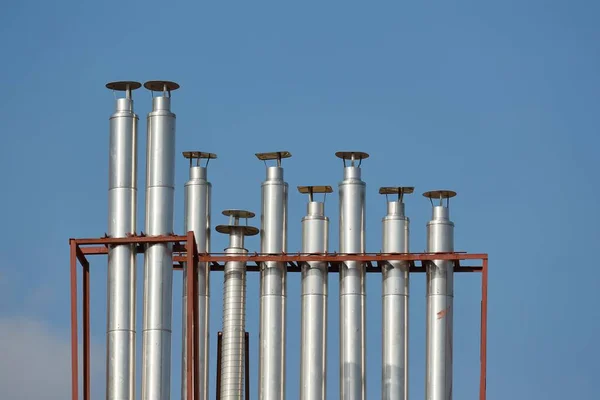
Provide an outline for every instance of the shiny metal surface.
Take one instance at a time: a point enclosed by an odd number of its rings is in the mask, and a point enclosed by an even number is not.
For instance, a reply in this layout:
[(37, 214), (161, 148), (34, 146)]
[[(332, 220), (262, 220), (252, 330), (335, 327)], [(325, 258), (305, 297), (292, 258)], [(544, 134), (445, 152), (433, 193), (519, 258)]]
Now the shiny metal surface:
[[(383, 336), (382, 347), (382, 400), (408, 400), (408, 322), (409, 272), (409, 263), (405, 261), (390, 261), (384, 263), (382, 267), (382, 332)], [(382, 253), (409, 253), (409, 220), (405, 215), (404, 204), (401, 200), (387, 201), (387, 214), (382, 221), (383, 234)], [(383, 194), (391, 194), (384, 191)]]
[[(211, 189), (211, 183), (207, 181), (207, 168), (199, 166), (190, 166), (190, 180), (185, 184), (184, 193), (184, 232), (194, 231), (196, 243), (198, 254), (210, 252)], [(194, 371), (194, 377), (200, 388), (200, 400), (208, 399), (209, 351), (209, 318), (210, 266), (205, 262), (199, 262), (196, 268), (197, 273), (198, 319), (199, 325), (197, 329), (199, 339), (197, 352), (200, 363), (197, 371)], [(187, 284), (186, 274), (187, 264), (184, 264), (183, 282), (182, 315), (182, 359), (181, 400), (187, 400), (187, 326), (185, 317), (187, 309), (187, 294), (186, 290)]]
[[(453, 261), (436, 260), (427, 263), (427, 304), (426, 361), (426, 400), (452, 400), (452, 392), (453, 300)], [(454, 250), (453, 235), (454, 225), (449, 219), (449, 209), (443, 205), (433, 206), (433, 218), (427, 225), (427, 252), (450, 252)]]
[[(135, 320), (136, 304), (136, 251), (134, 245), (116, 245), (110, 247), (108, 253), (107, 317), (106, 396), (107, 400), (135, 400), (135, 375), (136, 325)], [(109, 167), (108, 236), (112, 238), (123, 237), (136, 232), (137, 168), (137, 116), (133, 111), (133, 101), (131, 97), (131, 90), (140, 86), (138, 82), (110, 82), (107, 87), (114, 90), (124, 90), (127, 97), (117, 99), (115, 112), (110, 118)]]
[[(261, 264), (260, 281), (260, 294), (259, 373), (259, 399), (264, 400), (280, 400), (285, 399), (285, 348), (286, 326), (286, 264), (281, 262), (267, 262)], [(274, 254), (286, 251), (287, 237), (287, 208), (288, 186), (283, 179), (283, 167), (267, 167), (267, 178), (262, 184), (261, 243), (261, 252)]]
[[(224, 264), (223, 313), (222, 341), (221, 354), (221, 379), (220, 400), (242, 399), (244, 391), (245, 361), (244, 357), (245, 353), (245, 316), (246, 294), (246, 262), (231, 261)], [(245, 232), (239, 224), (239, 216), (232, 214), (229, 229), (229, 247), (224, 251), (229, 255), (239, 255), (248, 254), (244, 246), (244, 240)]]
[[(328, 262), (309, 262), (302, 265), (301, 277), (302, 281), (301, 344), (300, 400), (311, 400), (326, 399), (326, 358), (327, 318)], [(302, 252), (313, 254), (326, 253), (328, 249), (329, 221), (324, 214), (324, 202), (309, 201), (307, 214), (302, 220)]]
[[(144, 271), (143, 323), (142, 340), (142, 400), (170, 399), (171, 363), (172, 294), (173, 263), (172, 258), (172, 244), (149, 244), (145, 251)], [(150, 236), (173, 234), (175, 151), (175, 115), (170, 110), (170, 98), (165, 96), (153, 97), (153, 110), (148, 114), (147, 125), (146, 211), (145, 232)]]
[[(365, 264), (360, 262), (347, 262), (340, 266), (339, 276), (340, 284), (340, 399), (366, 400), (366, 382), (365, 359), (366, 355), (365, 320)], [(344, 167), (344, 178), (339, 184), (339, 212), (340, 218), (339, 225), (340, 253), (365, 253), (365, 194), (366, 184), (361, 179), (361, 168), (355, 165), (354, 156), (350, 155), (352, 159), (351, 165)]]

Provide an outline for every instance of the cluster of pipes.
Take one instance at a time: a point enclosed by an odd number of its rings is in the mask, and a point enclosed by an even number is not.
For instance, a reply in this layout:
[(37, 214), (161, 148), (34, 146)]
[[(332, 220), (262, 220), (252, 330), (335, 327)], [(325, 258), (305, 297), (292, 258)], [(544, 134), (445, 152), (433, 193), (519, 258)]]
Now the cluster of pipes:
[[(158, 243), (146, 246), (144, 253), (144, 278), (142, 342), (142, 400), (170, 399), (171, 361), (173, 250), (171, 244)], [(134, 245), (114, 245), (108, 251), (107, 400), (135, 400), (136, 296), (136, 250)], [(171, 111), (171, 92), (179, 87), (175, 82), (151, 81), (143, 85), (153, 92), (152, 109), (147, 118), (147, 151), (145, 231), (148, 236), (173, 234), (174, 228), (175, 115)], [(109, 237), (124, 237), (136, 233), (137, 117), (133, 110), (132, 91), (142, 86), (136, 82), (113, 82), (106, 85), (109, 89), (125, 92), (125, 97), (116, 99), (116, 111), (110, 118), (109, 199)], [(263, 262), (260, 268), (259, 399), (264, 400), (285, 399), (286, 283), (286, 264), (282, 262)], [(382, 268), (383, 335), (382, 346), (382, 398), (407, 400), (408, 396), (408, 309), (409, 261), (389, 261)], [(450, 400), (452, 396), (452, 331), (453, 261), (438, 260), (427, 263), (427, 333), (426, 400)], [(340, 318), (340, 399), (366, 399), (365, 262), (347, 261), (339, 268)], [(302, 290), (300, 398), (304, 400), (325, 399), (328, 263), (306, 262), (301, 267)], [(244, 237), (260, 233), (262, 254), (277, 254), (287, 251), (287, 211), (288, 185), (284, 180), (281, 160), (292, 155), (286, 152), (256, 154), (260, 160), (276, 160), (276, 166), (269, 166), (262, 187), (261, 229), (248, 226), (247, 221), (255, 213), (241, 210), (224, 210), (230, 223), (217, 226), (216, 231), (229, 235), (228, 255), (245, 255)], [(243, 397), (246, 272), (244, 261), (230, 261), (224, 265), (223, 310), (220, 399), (239, 399)], [(365, 252), (365, 182), (361, 180), (361, 162), (369, 155), (359, 152), (338, 152), (337, 156), (344, 160), (344, 176), (339, 185), (339, 253), (358, 254)], [(185, 231), (194, 231), (198, 253), (210, 253), (211, 184), (207, 181), (207, 168), (199, 163), (217, 157), (212, 153), (187, 152), (183, 155), (190, 160), (190, 179), (185, 185)], [(208, 399), (209, 343), (209, 264), (202, 262), (196, 266), (198, 285), (199, 356), (200, 364), (192, 377), (186, 375), (187, 335), (184, 317), (183, 334), (181, 396), (187, 400), (187, 379), (196, 379), (200, 388), (200, 399)], [(398, 197), (387, 202), (387, 214), (383, 219), (383, 253), (409, 253), (409, 220), (405, 214), (403, 196), (413, 192), (413, 187), (380, 188), (380, 193)], [(324, 203), (313, 200), (313, 193), (332, 193), (330, 186), (304, 186), (298, 191), (309, 195), (307, 214), (302, 220), (302, 253), (321, 254), (328, 252), (329, 219), (325, 216)], [(441, 202), (433, 207), (433, 218), (427, 225), (427, 252), (453, 252), (453, 224), (449, 219), (448, 199), (456, 194), (450, 191), (433, 191), (423, 195)], [(184, 277), (183, 304), (184, 316), (187, 302)]]

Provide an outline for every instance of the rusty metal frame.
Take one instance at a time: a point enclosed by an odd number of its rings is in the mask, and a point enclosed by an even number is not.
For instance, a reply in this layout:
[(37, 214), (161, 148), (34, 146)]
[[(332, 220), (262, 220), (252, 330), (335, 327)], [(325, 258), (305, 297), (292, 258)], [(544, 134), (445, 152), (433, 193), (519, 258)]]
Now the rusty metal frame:
[[(210, 262), (210, 271), (223, 271), (225, 261), (242, 261), (247, 263), (247, 272), (258, 272), (260, 263), (268, 261), (286, 262), (288, 272), (300, 272), (302, 263), (312, 261), (320, 261), (329, 262), (329, 272), (338, 272), (342, 264), (347, 261), (361, 261), (367, 264), (366, 272), (381, 272), (382, 265), (388, 261), (410, 261), (410, 273), (422, 273), (426, 271), (427, 261), (438, 260), (450, 260), (455, 262), (455, 272), (478, 272), (482, 273), (481, 290), (480, 371), (479, 400), (486, 400), (487, 360), (488, 266), (488, 255), (484, 253), (372, 253), (350, 254), (331, 253), (323, 254), (286, 253), (275, 255), (267, 255), (257, 253), (233, 256), (222, 253), (198, 254), (193, 232), (189, 231), (186, 235), (175, 235), (150, 237), (136, 235), (124, 238), (94, 238), (70, 239), (71, 331), (72, 400), (79, 400), (78, 385), (79, 372), (78, 359), (78, 349), (77, 264), (82, 265), (83, 368), (83, 400), (90, 400), (90, 310), (89, 263), (86, 256), (93, 255), (106, 255), (110, 245), (137, 245), (137, 253), (143, 253), (145, 245), (159, 243), (174, 243), (174, 269), (181, 270), (184, 264), (195, 265), (199, 262)], [(192, 351), (198, 346), (199, 337), (193, 326), (198, 326), (197, 315), (197, 277), (192, 268), (186, 268), (187, 282), (194, 282), (186, 288), (188, 297), (195, 300), (187, 303), (186, 318), (187, 330), (193, 334), (188, 335), (187, 373), (189, 377), (193, 377), (193, 371), (199, 365), (198, 352)], [(187, 384), (188, 400), (198, 399), (200, 389), (194, 379), (188, 379)], [(460, 262), (467, 260), (480, 260), (482, 265), (464, 266)], [(249, 367), (248, 344), (246, 346), (246, 375)], [(246, 398), (249, 398), (249, 383), (246, 387)], [(217, 370), (217, 380), (220, 374)]]

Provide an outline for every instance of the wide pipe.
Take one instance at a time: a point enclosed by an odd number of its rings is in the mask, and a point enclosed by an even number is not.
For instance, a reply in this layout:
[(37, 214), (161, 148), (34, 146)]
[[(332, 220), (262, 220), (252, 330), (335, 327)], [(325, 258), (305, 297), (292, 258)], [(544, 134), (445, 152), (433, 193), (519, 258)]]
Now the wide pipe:
[[(136, 281), (136, 252), (135, 245), (123, 245), (110, 246), (108, 251), (107, 336), (107, 347), (106, 360), (107, 366), (106, 397), (110, 400), (135, 399), (135, 379), (136, 321), (135, 317)], [(110, 118), (109, 161), (109, 169), (108, 236), (112, 238), (125, 237), (136, 232), (137, 168), (137, 116), (133, 111), (133, 101), (128, 90), (127, 97), (117, 99), (115, 112)]]
[[(171, 363), (172, 295), (173, 262), (172, 255), (172, 244), (161, 243), (148, 245), (145, 251), (142, 348), (142, 400), (170, 399)], [(175, 115), (170, 110), (170, 96), (153, 97), (153, 110), (148, 114), (147, 123), (146, 215), (145, 230), (148, 236), (168, 235), (173, 233), (175, 150)]]
[[(242, 398), (244, 393), (245, 351), (244, 345), (245, 331), (246, 280), (246, 263), (237, 261), (225, 262), (224, 272), (223, 307), (223, 317), (221, 359), (221, 379), (220, 400), (238, 400)], [(231, 229), (229, 247), (224, 251), (229, 255), (244, 255), (248, 252), (244, 247), (244, 236), (241, 227)]]
[[(382, 400), (408, 400), (408, 307), (409, 285), (409, 265), (407, 261), (386, 261), (382, 267), (382, 332), (383, 336), (382, 347)], [(409, 220), (405, 215), (403, 201), (387, 201), (387, 214), (382, 221), (383, 234), (382, 253), (409, 253)]]
[[(285, 348), (286, 326), (286, 264), (282, 262), (263, 262), (260, 268), (260, 301), (259, 396), (260, 400), (281, 400), (285, 398)], [(286, 251), (287, 211), (288, 186), (283, 177), (283, 167), (267, 167), (267, 178), (262, 184), (261, 243), (261, 253), (279, 254)]]
[[(348, 261), (341, 265), (339, 273), (340, 286), (340, 399), (366, 400), (365, 348), (366, 344), (365, 333), (366, 328), (365, 323), (365, 263)], [(344, 168), (344, 178), (339, 184), (339, 245), (341, 253), (365, 253), (365, 194), (366, 184), (361, 179), (361, 168), (353, 165)]]
[[(184, 188), (184, 220), (185, 232), (193, 231), (195, 237), (198, 253), (210, 253), (210, 247), (211, 183), (207, 179), (207, 168), (199, 166), (191, 166), (189, 179)], [(200, 400), (208, 399), (209, 347), (209, 318), (210, 268), (207, 262), (199, 262), (195, 268), (197, 280), (198, 312), (198, 325), (195, 329), (197, 330), (199, 339), (197, 351), (200, 364), (197, 371), (194, 371), (194, 378), (200, 389)], [(182, 330), (182, 361), (181, 396), (182, 400), (187, 400), (187, 334), (188, 336), (186, 320), (183, 317)], [(183, 283), (182, 316), (187, 314), (187, 287), (186, 270), (189, 266), (184, 263)]]
[[(426, 360), (426, 400), (452, 400), (452, 390), (453, 300), (453, 261), (445, 260), (435, 260), (427, 263), (426, 281), (427, 285), (426, 295), (427, 299)], [(427, 252), (454, 252), (454, 240), (453, 235), (454, 225), (449, 218), (449, 209), (441, 205), (433, 207), (433, 218), (427, 225)]]
[[(309, 262), (302, 264), (301, 273), (302, 284), (301, 335), (301, 345), (300, 400), (310, 400), (325, 399), (326, 394), (326, 353), (328, 266), (328, 262)], [(308, 213), (302, 220), (302, 252), (312, 254), (326, 253), (328, 249), (329, 220), (324, 214), (324, 202), (309, 201), (308, 206)]]

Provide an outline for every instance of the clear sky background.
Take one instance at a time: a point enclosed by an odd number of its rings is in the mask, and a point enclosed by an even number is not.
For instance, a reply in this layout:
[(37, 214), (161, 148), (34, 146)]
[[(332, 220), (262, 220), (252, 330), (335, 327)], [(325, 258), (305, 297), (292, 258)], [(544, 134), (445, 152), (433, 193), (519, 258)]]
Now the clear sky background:
[[(419, 193), (444, 187), (460, 193), (450, 206), (456, 226), (456, 250), (490, 254), (488, 399), (590, 399), (597, 396), (600, 314), (596, 305), (600, 274), (594, 252), (598, 247), (600, 221), (598, 180), (600, 99), (600, 3), (592, 1), (395, 2), (217, 2), (139, 2), (65, 2), (5, 3), (0, 14), (2, 95), (0, 99), (0, 168), (2, 175), (0, 254), (0, 391), (2, 399), (69, 398), (69, 354), (68, 237), (99, 237), (107, 230), (108, 118), (114, 108), (113, 94), (103, 87), (107, 81), (168, 79), (181, 83), (181, 89), (173, 94), (173, 110), (177, 115), (177, 152), (199, 149), (218, 153), (219, 159), (209, 165), (209, 177), (213, 184), (213, 224), (227, 221), (219, 212), (227, 207), (260, 211), (260, 183), (264, 178), (264, 165), (255, 159), (255, 152), (289, 150), (295, 156), (284, 164), (289, 185), (289, 251), (300, 250), (300, 220), (305, 211), (305, 198), (295, 191), (296, 185), (327, 184), (337, 187), (343, 171), (334, 151), (359, 149), (372, 155), (363, 165), (363, 177), (367, 184), (367, 251), (379, 251), (385, 202), (376, 192), (380, 186), (415, 185), (417, 194), (405, 199), (411, 222), (411, 251), (423, 251), (430, 204)], [(475, 399), (478, 390), (479, 274), (458, 276), (455, 289), (455, 399)], [(106, 309), (106, 258), (92, 259), (93, 398), (103, 398)], [(424, 398), (424, 276), (414, 276), (411, 287), (410, 398)], [(374, 274), (368, 277), (368, 398), (380, 397), (381, 277)], [(299, 274), (289, 278), (287, 398), (295, 399), (299, 392)], [(331, 276), (327, 395), (338, 398), (338, 278)], [(135, 110), (139, 115), (139, 230), (143, 229), (146, 117), (152, 104), (149, 91), (134, 92)], [(257, 395), (258, 275), (249, 276), (247, 327), (251, 334), (252, 397)], [(172, 398), (179, 398), (181, 276), (177, 273), (174, 283)], [(220, 328), (222, 273), (212, 275), (211, 339), (211, 399), (214, 395), (216, 333)], [(183, 231), (183, 186), (187, 178), (187, 162), (177, 157), (175, 230)], [(331, 250), (337, 250), (337, 194), (333, 194), (325, 205), (331, 220)], [(214, 233), (213, 251), (222, 251), (227, 238)], [(257, 237), (246, 241), (250, 251), (260, 249)]]

